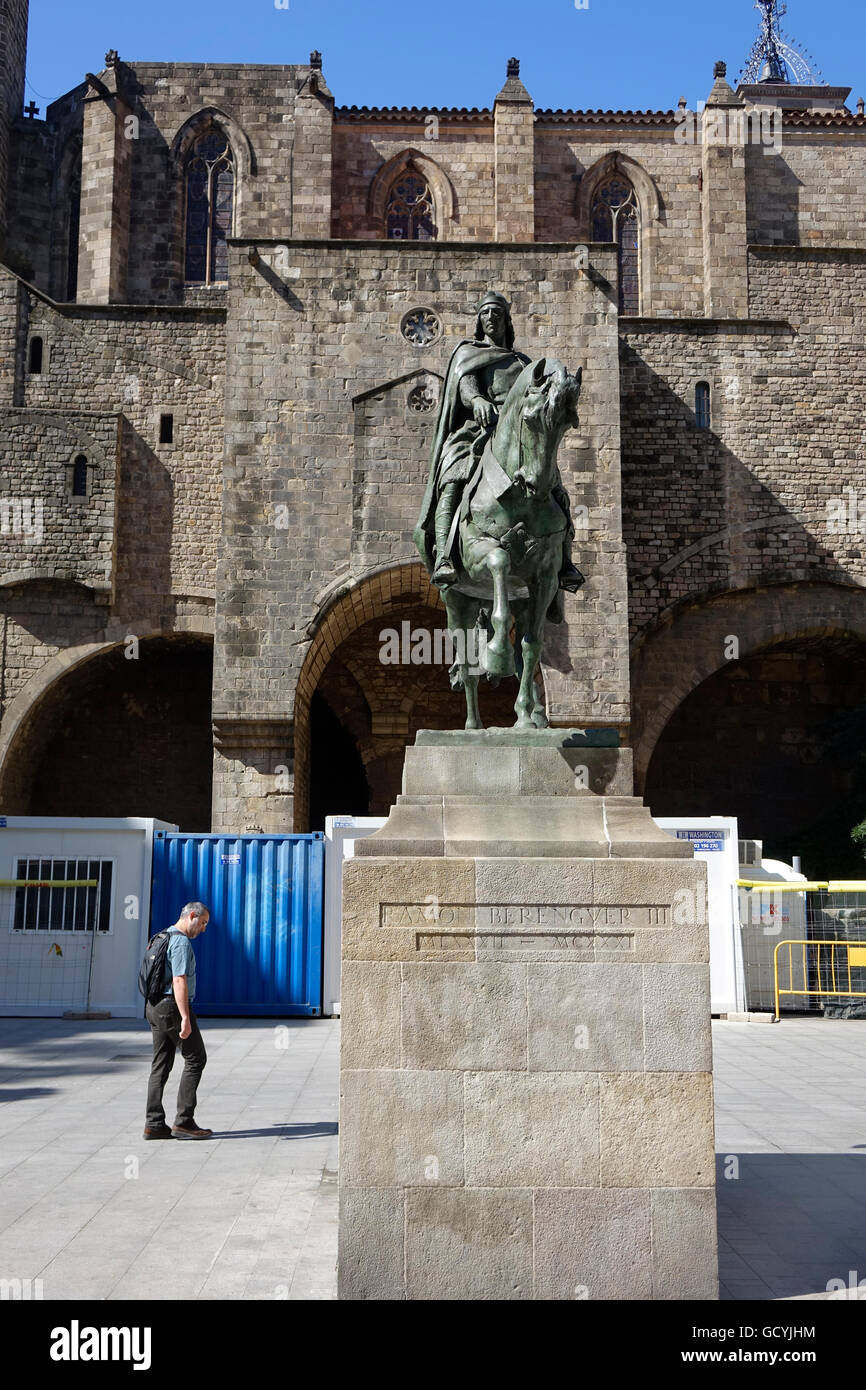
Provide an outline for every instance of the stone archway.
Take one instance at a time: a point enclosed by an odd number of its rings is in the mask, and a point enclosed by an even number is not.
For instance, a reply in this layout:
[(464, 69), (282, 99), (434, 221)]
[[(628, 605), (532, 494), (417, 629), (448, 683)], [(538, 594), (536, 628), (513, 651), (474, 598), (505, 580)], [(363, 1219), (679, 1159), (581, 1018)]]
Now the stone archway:
[(5, 814), (68, 816), (152, 816), (179, 824), (182, 829), (204, 831), (210, 827), (212, 756), (211, 725), (212, 638), (202, 633), (179, 633), (140, 638), (135, 656), (129, 641), (90, 645), (61, 653), (24, 688), (6, 713), (0, 745), (0, 807)]
[(807, 874), (862, 877), (862, 858), (850, 842), (850, 828), (866, 816), (866, 723), (866, 593), (852, 587), (803, 583), (725, 594), (677, 611), (645, 639), (634, 660), (633, 677), (636, 782), (655, 815), (736, 814), (742, 837), (761, 839), (770, 858), (800, 854)]
[[(311, 824), (313, 808), (318, 822), (331, 813), (386, 814), (400, 789), (404, 750), (419, 728), (460, 728), (466, 713), (463, 696), (450, 691), (441, 638), (437, 646), (435, 632), (446, 628), (445, 610), (420, 561), (372, 574), (331, 602), (318, 620), (298, 683), (295, 710), (295, 830), (320, 829), (322, 824)], [(505, 682), (496, 689), (484, 687), (481, 694), (483, 716), (487, 724), (514, 723), (515, 683)], [(344, 763), (314, 735), (314, 700), (324, 702), (343, 751)], [(387, 629), (397, 634), (403, 660), (392, 661), (380, 634)], [(413, 662), (412, 633), (430, 632), (430, 653), (440, 661), (425, 662), (423, 644), (416, 644)], [(358, 782), (358, 764), (362, 768), (366, 791), (366, 806)], [(347, 774), (346, 761), (349, 745), (354, 751)]]

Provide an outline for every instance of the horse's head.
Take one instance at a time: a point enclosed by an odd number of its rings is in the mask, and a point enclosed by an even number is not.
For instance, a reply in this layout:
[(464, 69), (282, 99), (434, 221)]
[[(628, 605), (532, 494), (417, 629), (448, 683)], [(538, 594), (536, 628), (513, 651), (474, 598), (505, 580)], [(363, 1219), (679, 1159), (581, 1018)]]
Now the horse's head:
[(577, 407), (582, 377), (582, 368), (573, 376), (558, 360), (542, 358), (526, 367), (512, 388), (505, 406), (510, 424), (510, 440), (517, 446), (514, 470), (510, 473), (513, 483), (527, 495), (542, 498), (548, 496), (556, 477), (556, 455), (563, 435), (568, 428), (576, 427), (579, 422)]

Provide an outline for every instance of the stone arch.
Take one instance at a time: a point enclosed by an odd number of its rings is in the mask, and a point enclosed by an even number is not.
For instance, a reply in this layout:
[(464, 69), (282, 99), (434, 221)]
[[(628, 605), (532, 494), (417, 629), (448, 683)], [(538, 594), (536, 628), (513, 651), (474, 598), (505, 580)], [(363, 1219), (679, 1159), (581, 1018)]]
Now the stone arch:
[[(379, 630), (390, 626), (399, 631), (403, 620), (433, 629), (446, 626), (445, 611), (437, 589), (431, 584), (425, 567), (418, 561), (372, 571), (359, 579), (344, 580), (321, 596), (319, 611), (308, 629), (310, 643), (298, 679), (295, 698), (295, 829), (309, 828), (311, 772), (314, 761), (310, 714), (313, 697), (345, 670), (351, 678), (356, 707), (352, 733), (367, 772), (373, 813), (386, 812), (398, 791), (404, 750), (420, 717), (431, 719), (432, 727), (454, 727), (464, 714), (463, 696), (451, 693), (443, 665), (382, 667), (374, 662)], [(482, 711), (488, 722), (513, 722), (514, 689), (505, 681), (497, 690), (482, 691)], [(364, 708), (359, 708), (357, 693), (363, 698)]]
[(384, 226), (385, 212), (389, 192), (396, 179), (407, 170), (413, 168), (427, 181), (433, 196), (435, 207), (435, 220), (440, 239), (447, 239), (451, 235), (456, 214), (456, 197), (452, 183), (440, 165), (427, 155), (412, 148), (407, 148), (386, 161), (375, 174), (370, 185), (368, 196), (368, 214), (380, 229)]
[[(199, 137), (213, 124), (224, 130), (230, 141), (240, 180), (244, 182), (257, 172), (256, 159), (253, 146), (245, 129), (230, 113), (216, 106), (208, 106), (192, 114), (179, 128), (172, 140), (169, 152), (172, 167), (176, 174), (181, 172), (188, 152)], [(240, 206), (240, 188), (238, 194), (238, 206)]]
[[(9, 814), (39, 814), (30, 810), (30, 798), (40, 765), (66, 711), (74, 706), (75, 692), (82, 687), (82, 676), (94, 687), (112, 662), (116, 669), (128, 637), (119, 635), (108, 640), (80, 644), (57, 653), (38, 670), (11, 701), (4, 715), (0, 735), (0, 809)], [(185, 622), (174, 631), (148, 630), (135, 634), (140, 648), (162, 660), (174, 658), (178, 653), (207, 659), (207, 683), (200, 682), (199, 743), (207, 738), (208, 779), (212, 757), (210, 742), (210, 666), (212, 662), (212, 623)], [(129, 803), (124, 808), (90, 814), (153, 814), (169, 820), (176, 817)], [(121, 730), (117, 722), (98, 724), (97, 731)], [(154, 680), (158, 689), (164, 688), (164, 681)], [(141, 719), (147, 716), (139, 708), (136, 713)], [(171, 729), (167, 731), (166, 745), (170, 744)], [(127, 764), (125, 778), (130, 780), (130, 768)], [(207, 829), (207, 824), (187, 828)], [(181, 748), (186, 736), (178, 738)], [(85, 809), (73, 813), (88, 814)], [(128, 754), (134, 760), (134, 750)]]
[(866, 593), (859, 587), (819, 582), (796, 582), (727, 592), (681, 605), (665, 615), (632, 649), (632, 729), (636, 790), (642, 792), (651, 757), (667, 723), (686, 698), (706, 680), (729, 664), (724, 651), (727, 639), (736, 636), (740, 660), (783, 642), (816, 638), (855, 638), (866, 642)]
[(592, 242), (592, 207), (596, 192), (610, 178), (617, 174), (627, 179), (634, 189), (639, 209), (640, 257), (640, 310), (643, 315), (651, 315), (653, 300), (653, 272), (657, 232), (661, 219), (661, 206), (658, 191), (652, 178), (637, 161), (620, 151), (610, 151), (595, 162), (583, 175), (578, 184), (576, 199), (577, 238), (585, 242)]

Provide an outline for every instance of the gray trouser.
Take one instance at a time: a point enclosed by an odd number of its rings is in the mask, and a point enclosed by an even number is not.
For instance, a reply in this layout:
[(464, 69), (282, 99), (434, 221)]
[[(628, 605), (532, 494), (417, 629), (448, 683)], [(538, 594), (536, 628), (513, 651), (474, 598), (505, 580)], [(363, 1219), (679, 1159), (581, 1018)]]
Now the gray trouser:
[(179, 1085), (175, 1126), (194, 1119), (197, 1089), (207, 1058), (206, 1051), (195, 1015), (190, 1011), (191, 1032), (187, 1038), (180, 1040), (181, 1016), (173, 995), (168, 995), (155, 1005), (146, 1003), (146, 1017), (151, 1026), (153, 1038), (153, 1056), (148, 1088), (146, 1128), (157, 1128), (165, 1123), (165, 1113), (162, 1101), (163, 1091), (174, 1062), (176, 1050), (179, 1043), (184, 1061), (184, 1068)]

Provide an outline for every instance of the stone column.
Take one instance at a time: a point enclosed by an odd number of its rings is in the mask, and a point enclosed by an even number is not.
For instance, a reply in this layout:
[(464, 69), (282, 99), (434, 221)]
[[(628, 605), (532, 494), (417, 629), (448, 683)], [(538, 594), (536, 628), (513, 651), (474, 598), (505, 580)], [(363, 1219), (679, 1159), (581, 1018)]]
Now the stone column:
[(295, 112), (295, 129), (292, 162), (292, 235), (294, 239), (326, 239), (331, 237), (331, 208), (333, 97), (323, 79), (321, 53), (313, 52), (309, 71), (299, 78)]
[(339, 1294), (344, 1299), (714, 1299), (718, 1295), (706, 872), (689, 845), (658, 830), (640, 801), (628, 795), (630, 768), (613, 735), (551, 729), (525, 747), (519, 735), (421, 733), (406, 757), (403, 792), (384, 828), (356, 846), (343, 878)]
[(512, 57), (508, 62), (506, 83), (496, 97), (494, 106), (495, 148), (495, 198), (496, 242), (530, 242), (534, 240), (534, 108), (532, 99), (519, 77), (519, 61)]
[(84, 99), (81, 206), (79, 240), (78, 301), (96, 303), (124, 302), (126, 297), (129, 233), (131, 156), (134, 144), (132, 127), (127, 120), (132, 114), (119, 89), (118, 78), (121, 67), (115, 60), (98, 78), (88, 73), (88, 90)]
[(700, 121), (702, 145), (702, 212), (705, 315), (714, 318), (748, 318), (748, 293), (744, 105), (725, 80), (726, 65), (719, 61), (715, 67), (715, 82)]
[(214, 722), (214, 765), (212, 831), (230, 833), (258, 832), (265, 833), (291, 833), (293, 828), (294, 782), (293, 729), (291, 721), (220, 719)]

